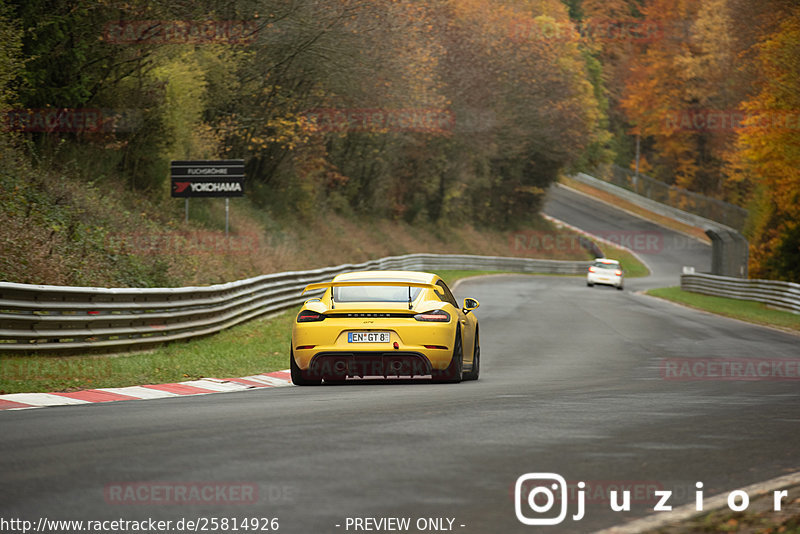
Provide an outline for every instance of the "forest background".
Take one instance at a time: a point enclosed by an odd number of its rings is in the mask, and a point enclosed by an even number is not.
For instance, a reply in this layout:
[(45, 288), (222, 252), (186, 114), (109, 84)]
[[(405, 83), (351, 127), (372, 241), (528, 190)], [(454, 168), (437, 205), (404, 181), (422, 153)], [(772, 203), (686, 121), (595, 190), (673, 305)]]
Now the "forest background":
[[(612, 164), (632, 169), (640, 146), (639, 170), (665, 182), (745, 207), (751, 212), (745, 232), (751, 244), (751, 276), (800, 282), (800, 6), (785, 0), (0, 0), (0, 113), (0, 280), (31, 283), (147, 286), (214, 282), (291, 268), (308, 268), (412, 251), (486, 252), (510, 256), (508, 235), (521, 230), (553, 231), (537, 215), (548, 188), (562, 175)], [(183, 203), (170, 198), (169, 160), (245, 158), (247, 165), (247, 198), (231, 201), (236, 246), (222, 254), (156, 254), (138, 238), (153, 234), (176, 251), (205, 230), (213, 241), (224, 223), (220, 202), (194, 201), (189, 224), (183, 222)]]

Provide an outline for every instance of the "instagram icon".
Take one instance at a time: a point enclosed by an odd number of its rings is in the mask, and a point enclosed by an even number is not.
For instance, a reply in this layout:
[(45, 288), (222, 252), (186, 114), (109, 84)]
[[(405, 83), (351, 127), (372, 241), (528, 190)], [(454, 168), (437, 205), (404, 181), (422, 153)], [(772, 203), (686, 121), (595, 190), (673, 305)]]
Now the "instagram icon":
[[(516, 482), (514, 495), (516, 518), (525, 525), (554, 525), (562, 523), (566, 517), (568, 504), (566, 480), (560, 475), (553, 473), (528, 473), (519, 477)], [(579, 499), (578, 506), (578, 513), (572, 518), (579, 521), (584, 515), (584, 506), (583, 499)], [(583, 489), (585, 486), (585, 482), (578, 482), (578, 488)], [(554, 508), (558, 507), (556, 515)]]

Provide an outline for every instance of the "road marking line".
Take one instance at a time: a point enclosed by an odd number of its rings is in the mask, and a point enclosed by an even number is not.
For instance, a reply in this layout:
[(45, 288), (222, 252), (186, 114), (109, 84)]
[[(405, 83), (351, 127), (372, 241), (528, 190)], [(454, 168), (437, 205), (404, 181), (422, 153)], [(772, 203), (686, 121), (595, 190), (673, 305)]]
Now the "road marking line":
[(752, 327), (753, 326), (763, 328), (782, 333), (796, 336), (800, 336), (800, 331), (794, 330), (787, 327), (783, 327), (776, 325), (763, 324), (749, 321), (735, 317), (724, 315), (690, 305), (647, 293), (648, 290), (636, 291), (635, 294), (640, 295), (646, 298), (655, 299), (681, 308), (690, 310), (715, 317), (738, 322)]

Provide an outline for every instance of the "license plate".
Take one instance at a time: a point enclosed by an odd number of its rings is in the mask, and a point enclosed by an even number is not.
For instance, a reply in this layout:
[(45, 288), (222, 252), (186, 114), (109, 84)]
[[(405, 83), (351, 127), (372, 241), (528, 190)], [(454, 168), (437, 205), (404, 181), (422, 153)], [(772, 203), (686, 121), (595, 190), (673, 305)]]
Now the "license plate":
[(390, 343), (390, 332), (348, 332), (348, 343)]

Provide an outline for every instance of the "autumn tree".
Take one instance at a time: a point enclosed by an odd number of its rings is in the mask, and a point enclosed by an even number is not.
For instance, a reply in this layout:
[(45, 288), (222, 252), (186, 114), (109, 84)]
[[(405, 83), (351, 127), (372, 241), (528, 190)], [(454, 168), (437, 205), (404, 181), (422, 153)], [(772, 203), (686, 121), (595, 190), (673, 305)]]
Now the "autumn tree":
[(22, 54), (22, 33), (18, 21), (14, 20), (12, 10), (5, 0), (0, 0), (0, 88), (0, 111), (5, 111), (6, 107), (14, 103), (17, 98), (17, 92), (16, 87), (19, 83), (19, 76), (23, 73), (24, 61)]
[(685, 54), (689, 46), (686, 24), (694, 15), (697, 3), (686, 0), (654, 0), (642, 9), (646, 19), (660, 21), (664, 26), (664, 36), (648, 45), (646, 52), (634, 60), (626, 85), (621, 105), (633, 127), (631, 134), (652, 139), (654, 147), (652, 161), (656, 175), (668, 182), (687, 188), (693, 187), (697, 176), (696, 145), (691, 131), (685, 131), (675, 125), (675, 117), (680, 117), (687, 109), (690, 103), (685, 95), (686, 71), (677, 59)]
[(751, 207), (751, 276), (796, 281), (800, 280), (800, 163), (800, 9), (795, 6), (774, 13), (779, 22), (777, 29), (758, 44), (756, 61), (758, 69), (757, 93), (741, 105), (746, 117), (739, 131), (735, 152), (731, 158), (732, 172), (731, 180), (744, 181), (752, 196)]
[(565, 6), (559, 2), (511, 2), (499, 5), (476, 1), (459, 1), (450, 3), (450, 23), (444, 36), (447, 52), (442, 62), (448, 97), (468, 129), (459, 140), (471, 149), (464, 152), (473, 162), (463, 173), (468, 188), (461, 198), (471, 202), (470, 211), (484, 216), (488, 223), (500, 226), (518, 224), (537, 210), (547, 189), (561, 170), (578, 159), (585, 149), (599, 134), (599, 108), (587, 76), (584, 60), (572, 33), (565, 36), (538, 31), (543, 28), (563, 27), (568, 32), (575, 32), (568, 22)]

